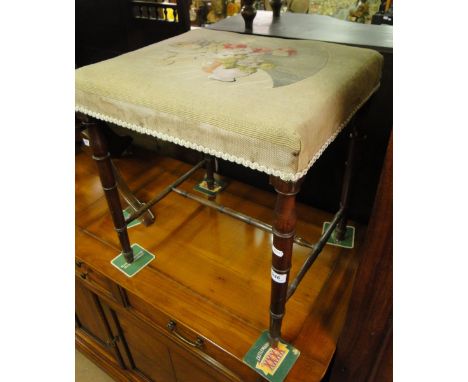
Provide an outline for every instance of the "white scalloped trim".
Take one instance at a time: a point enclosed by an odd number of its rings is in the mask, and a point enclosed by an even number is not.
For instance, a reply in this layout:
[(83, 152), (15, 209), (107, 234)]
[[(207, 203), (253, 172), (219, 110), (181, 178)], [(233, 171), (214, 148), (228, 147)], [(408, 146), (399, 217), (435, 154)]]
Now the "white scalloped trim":
[(352, 112), (346, 120), (342, 123), (331, 137), (325, 142), (317, 153), (313, 157), (305, 169), (296, 173), (289, 173), (269, 168), (258, 163), (254, 162), (229, 154), (212, 149), (178, 138), (150, 129), (120, 120), (88, 109), (82, 106), (76, 105), (75, 110), (100, 120), (118, 125), (135, 131), (139, 133), (150, 135), (166, 141), (220, 158), (256, 170), (278, 177), (284, 181), (296, 181), (303, 177), (331, 143), (333, 142), (336, 137), (348, 123), (353, 116), (379, 87), (380, 82), (372, 91)]

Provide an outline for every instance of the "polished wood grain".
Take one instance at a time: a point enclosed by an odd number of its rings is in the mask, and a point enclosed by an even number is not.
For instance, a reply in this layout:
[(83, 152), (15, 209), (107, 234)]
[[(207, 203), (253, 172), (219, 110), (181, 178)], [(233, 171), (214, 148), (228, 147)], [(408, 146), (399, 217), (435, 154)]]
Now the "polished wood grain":
[(78, 350), (107, 373), (115, 380), (121, 382), (142, 382), (141, 378), (128, 373), (125, 369), (122, 369), (113, 357), (105, 350), (97, 346), (93, 339), (83, 332), (75, 331), (75, 345)]
[(345, 327), (339, 341), (335, 363), (332, 371), (331, 382), (384, 382), (392, 380), (392, 287), (393, 213), (392, 190), (393, 186), (392, 177), (392, 151), (393, 147), (391, 139), (387, 150), (387, 154), (375, 202), (374, 211), (370, 222), (368, 235), (362, 250), (363, 256), (356, 278)]
[(76, 297), (75, 302), (75, 312), (78, 323), (79, 330), (84, 331), (96, 340), (105, 349), (107, 349), (105, 345), (109, 339), (106, 330), (104, 322), (100, 318), (92, 292), (91, 292), (78, 281), (75, 282), (75, 293)]
[(200, 382), (223, 382), (227, 380), (224, 376), (212, 369), (208, 369), (205, 364), (194, 357), (190, 353), (179, 350), (173, 350), (171, 353), (171, 357), (174, 367), (176, 378), (178, 382), (191, 382), (195, 381)]
[[(271, 251), (271, 235), (175, 194), (170, 194), (152, 209), (156, 216), (156, 222), (148, 227), (140, 225), (128, 230), (131, 243), (138, 243), (156, 255), (156, 259), (133, 278), (127, 278), (110, 264), (110, 260), (118, 254), (119, 246), (102, 192), (95, 190), (92, 197), (80, 189), (80, 184), (90, 187), (100, 183), (97, 175), (89, 171), (89, 164), (85, 153), (76, 156), (77, 190), (87, 196), (89, 205), (81, 204), (77, 215), (76, 257), (88, 266), (124, 289), (128, 299), (129, 308), (107, 294), (100, 295), (106, 305), (123, 318), (126, 333), (132, 329), (131, 320), (137, 320), (150, 326), (162, 336), (168, 348), (172, 342), (199, 360), (198, 365), (209, 365), (216, 371), (214, 381), (220, 374), (225, 380), (256, 381), (259, 377), (240, 360), (262, 331), (268, 328), (269, 322)], [(293, 297), (288, 301), (283, 326), (283, 337), (301, 350), (301, 356), (288, 377), (287, 382), (319, 381), (325, 373), (335, 350), (335, 345), (345, 317), (350, 288), (356, 268), (358, 251), (326, 246)], [(148, 170), (147, 154), (133, 158), (132, 165), (120, 169), (139, 199), (145, 201), (189, 169), (190, 165), (171, 159), (154, 156), (151, 160), (154, 167)], [(220, 203), (272, 224), (275, 195), (233, 180), (217, 198)], [(332, 215), (298, 204), (296, 232), (312, 242), (320, 237), (323, 222), (331, 219)], [(177, 340), (166, 327), (170, 319), (176, 320), (181, 334), (191, 340), (201, 335), (205, 342), (203, 349), (192, 349)], [(308, 254), (308, 249), (294, 245), (290, 276), (295, 275)], [(193, 178), (180, 187), (189, 192), (205, 175), (201, 168)], [(361, 240), (362, 230), (358, 226), (357, 248)], [(89, 283), (88, 287), (99, 293), (96, 285)], [(137, 366), (148, 371), (143, 360)], [(138, 340), (130, 335), (132, 346)], [(189, 356), (182, 352), (181, 358)]]
[(120, 368), (125, 368), (119, 347), (113, 345), (115, 338), (104, 312), (103, 307), (99, 298), (96, 294), (83, 287), (80, 282), (76, 282), (75, 287), (77, 292), (76, 297), (75, 311), (76, 323), (76, 331), (81, 332), (82, 335), (86, 335), (95, 340), (99, 348), (108, 352), (113, 356), (113, 360), (118, 364)]
[(118, 319), (121, 331), (130, 350), (126, 355), (131, 358), (131, 368), (141, 374), (153, 381), (160, 381), (175, 382), (170, 353), (160, 334), (149, 326), (136, 320), (130, 320), (127, 315), (119, 314)]

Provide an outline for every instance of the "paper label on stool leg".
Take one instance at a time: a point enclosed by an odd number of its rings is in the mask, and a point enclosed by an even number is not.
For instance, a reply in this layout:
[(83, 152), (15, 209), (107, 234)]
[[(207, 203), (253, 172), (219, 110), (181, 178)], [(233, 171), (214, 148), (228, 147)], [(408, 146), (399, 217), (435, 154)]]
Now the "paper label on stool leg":
[(273, 245), (272, 248), (273, 253), (277, 256), (280, 257), (284, 256), (283, 255), (283, 252), (282, 251), (278, 249)]
[(271, 276), (274, 281), (278, 283), (285, 283), (287, 279), (287, 275), (285, 274), (280, 274), (276, 272), (272, 269), (271, 272)]

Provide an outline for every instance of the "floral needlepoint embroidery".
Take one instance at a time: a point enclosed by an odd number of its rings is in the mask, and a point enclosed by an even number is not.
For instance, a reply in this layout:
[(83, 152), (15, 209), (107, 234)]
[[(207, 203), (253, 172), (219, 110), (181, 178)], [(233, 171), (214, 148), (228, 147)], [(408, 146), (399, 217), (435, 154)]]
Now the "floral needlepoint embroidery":
[(261, 71), (265, 72), (273, 79), (273, 87), (286, 86), (307, 78), (319, 70), (325, 63), (328, 56), (318, 49), (314, 51), (300, 52), (296, 49), (289, 47), (283, 47), (273, 48), (261, 46), (252, 46), (246, 43), (212, 42), (201, 40), (172, 44), (169, 49), (170, 53), (162, 62), (167, 65), (177, 63), (177, 57), (194, 62), (200, 63), (202, 71), (208, 74), (209, 79), (225, 82), (234, 82), (241, 78), (246, 77)]
[(280, 48), (273, 51), (272, 54), (276, 56), (280, 56), (287, 57), (292, 56), (297, 54), (297, 52), (295, 49), (289, 48)]

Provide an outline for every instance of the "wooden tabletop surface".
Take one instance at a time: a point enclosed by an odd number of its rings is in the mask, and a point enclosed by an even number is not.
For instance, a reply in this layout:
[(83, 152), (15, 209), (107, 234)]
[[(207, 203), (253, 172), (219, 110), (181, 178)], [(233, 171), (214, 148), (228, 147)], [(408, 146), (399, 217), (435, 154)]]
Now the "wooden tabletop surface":
[[(76, 256), (137, 296), (173, 317), (180, 317), (184, 324), (212, 341), (227, 352), (241, 359), (263, 330), (268, 328), (270, 291), (271, 235), (258, 229), (172, 193), (152, 209), (156, 217), (155, 223), (149, 227), (139, 226), (129, 229), (130, 242), (139, 244), (156, 255), (156, 259), (130, 280), (111, 265), (110, 260), (118, 254), (119, 247), (93, 161), (84, 152), (76, 155)], [(287, 305), (283, 336), (303, 352), (286, 380), (292, 382), (319, 381), (325, 373), (334, 353), (337, 340), (345, 318), (353, 280), (357, 267), (359, 252), (327, 245)], [(145, 201), (190, 168), (188, 164), (153, 154), (141, 154), (115, 162), (138, 197)], [(275, 195), (232, 180), (226, 189), (218, 197), (218, 202), (271, 224)], [(298, 235), (315, 242), (321, 234), (323, 222), (331, 219), (330, 215), (304, 205), (298, 205)], [(292, 276), (297, 273), (308, 252), (306, 248), (294, 246)], [(190, 192), (197, 179), (202, 179), (202, 171), (180, 187)], [(358, 227), (358, 249), (363, 230)]]
[[(253, 23), (253, 34), (274, 37), (315, 40), (345, 44), (362, 47), (372, 48), (382, 52), (392, 52), (393, 48), (393, 26), (385, 25), (374, 25), (364, 24), (346, 21), (323, 15), (290, 13), (291, 12), (282, 13), (279, 19), (274, 20), (271, 11), (258, 11)], [(215, 30), (245, 33), (245, 25), (242, 16), (239, 14), (235, 16), (229, 17), (206, 27)]]

